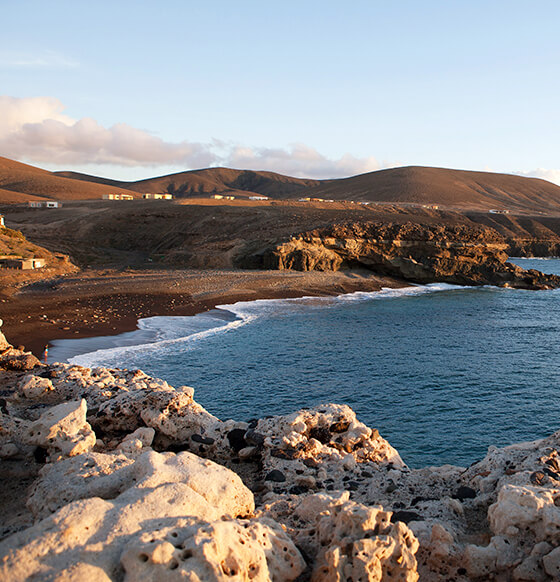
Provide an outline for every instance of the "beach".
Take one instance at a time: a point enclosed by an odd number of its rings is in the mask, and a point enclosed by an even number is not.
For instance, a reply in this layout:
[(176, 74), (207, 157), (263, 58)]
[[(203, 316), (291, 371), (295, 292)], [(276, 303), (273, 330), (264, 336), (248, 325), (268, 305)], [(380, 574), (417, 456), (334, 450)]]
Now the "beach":
[(37, 281), (22, 287), (17, 292), (4, 294), (0, 301), (4, 332), (15, 345), (22, 345), (40, 358), (46, 346), (51, 340), (115, 335), (134, 330), (139, 319), (159, 315), (192, 315), (206, 311), (220, 304), (259, 299), (275, 299), (308, 296), (336, 295), (358, 291), (375, 291), (385, 287), (401, 287), (409, 284), (393, 278), (376, 276), (366, 271), (324, 272), (225, 270), (150, 270), (134, 271), (90, 270), (46, 280)]

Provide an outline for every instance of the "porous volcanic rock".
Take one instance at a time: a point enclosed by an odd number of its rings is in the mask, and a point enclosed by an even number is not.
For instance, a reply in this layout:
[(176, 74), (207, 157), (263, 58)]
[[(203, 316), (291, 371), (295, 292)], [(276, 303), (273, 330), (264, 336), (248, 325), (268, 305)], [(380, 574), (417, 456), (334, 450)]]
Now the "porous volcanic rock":
[[(550, 581), (560, 578), (560, 431), (544, 439), (502, 448), (490, 447), (485, 458), (467, 468), (450, 466), (410, 469), (378, 431), (362, 424), (348, 406), (327, 404), (284, 415), (245, 422), (217, 419), (194, 401), (193, 388), (174, 388), (139, 371), (41, 364), (30, 372), (3, 369), (0, 374), (4, 394), (0, 404), (0, 475), (10, 476), (2, 480), (4, 538), (0, 543), (0, 579), (10, 582), (28, 580), (271, 580), (406, 580), (471, 582), (487, 580)], [(24, 353), (8, 348), (13, 358)]]

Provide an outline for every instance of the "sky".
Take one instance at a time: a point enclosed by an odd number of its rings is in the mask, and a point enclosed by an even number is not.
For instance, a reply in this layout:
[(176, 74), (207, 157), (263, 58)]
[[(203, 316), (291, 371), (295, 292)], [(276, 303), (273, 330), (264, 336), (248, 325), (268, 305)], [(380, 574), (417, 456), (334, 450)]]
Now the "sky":
[(331, 0), (206, 0), (114, 1), (1, 0), (3, 26), (0, 41), (0, 155), (52, 170), (70, 169), (129, 181), (207, 166), (227, 166), (317, 178), (342, 177), (393, 166), (420, 165), (514, 173), (545, 178), (560, 184), (560, 1), (470, 0), (335, 1)]

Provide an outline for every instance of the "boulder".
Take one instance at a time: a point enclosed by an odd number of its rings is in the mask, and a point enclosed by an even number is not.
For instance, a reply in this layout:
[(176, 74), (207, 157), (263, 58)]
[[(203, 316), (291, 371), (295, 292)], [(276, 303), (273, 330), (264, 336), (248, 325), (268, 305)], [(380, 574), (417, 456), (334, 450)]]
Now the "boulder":
[(218, 510), (220, 514), (234, 517), (251, 515), (254, 510), (253, 494), (235, 473), (222, 466), (188, 452), (174, 453), (159, 453), (149, 450), (133, 459), (120, 452), (109, 454), (91, 452), (46, 465), (41, 471), (39, 479), (35, 482), (27, 504), (34, 516), (45, 517), (70, 502), (91, 497), (115, 498), (130, 488), (155, 489), (164, 484), (177, 483), (187, 486)]
[[(262, 581), (272, 572), (278, 573), (278, 579), (293, 580), (303, 570), (303, 561), (297, 550), (278, 525), (270, 521), (260, 523), (246, 520), (231, 520), (234, 516), (251, 514), (253, 507), (252, 494), (232, 472), (209, 461), (197, 458), (189, 453), (163, 455), (149, 451), (142, 455), (121, 474), (134, 482), (133, 470), (144, 478), (109, 501), (96, 497), (73, 501), (28, 529), (13, 535), (0, 544), (0, 579), (12, 582), (34, 579), (72, 580), (74, 565), (87, 568), (94, 580), (122, 580), (121, 554), (128, 580), (149, 579), (172, 579), (173, 574), (187, 573), (191, 570), (215, 574), (217, 580), (230, 579), (236, 567), (248, 580), (253, 573)], [(52, 484), (57, 475), (72, 474), (71, 468), (77, 461), (77, 457), (56, 463), (49, 472)], [(80, 480), (87, 490), (89, 480), (95, 485), (96, 478), (89, 479), (83, 473), (69, 484), (76, 489)], [(110, 494), (116, 480), (110, 484), (98, 485)], [(193, 575), (188, 580), (210, 580), (215, 578), (198, 578)], [(67, 483), (57, 485), (61, 491)]]
[(305, 568), (305, 563), (295, 545), (278, 524), (270, 519), (219, 521), (205, 523), (192, 519), (152, 531), (144, 531), (137, 539), (129, 543), (120, 560), (126, 573), (124, 582), (142, 581), (153, 582), (183, 580), (206, 582), (224, 582), (234, 580), (252, 580), (256, 582), (275, 580), (288, 582), (298, 577)]
[(50, 455), (75, 456), (92, 449), (96, 441), (95, 434), (86, 419), (87, 402), (83, 399), (79, 401), (72, 401), (52, 407), (42, 414), (40, 418), (29, 425), (27, 433), (27, 443), (46, 448)]
[(54, 387), (50, 379), (33, 375), (27, 375), (22, 380), (19, 386), (18, 393), (25, 398), (32, 399), (40, 397), (53, 391)]
[(412, 532), (403, 522), (391, 523), (391, 512), (384, 511), (382, 507), (370, 507), (350, 501), (348, 492), (335, 496), (317, 494), (304, 497), (295, 510), (295, 516), (304, 522), (307, 527), (301, 528), (296, 538), (306, 550), (314, 554), (312, 581), (325, 582), (347, 580), (367, 580), (371, 582), (383, 582), (391, 580), (413, 582), (418, 581), (417, 564), (415, 556), (419, 543)]

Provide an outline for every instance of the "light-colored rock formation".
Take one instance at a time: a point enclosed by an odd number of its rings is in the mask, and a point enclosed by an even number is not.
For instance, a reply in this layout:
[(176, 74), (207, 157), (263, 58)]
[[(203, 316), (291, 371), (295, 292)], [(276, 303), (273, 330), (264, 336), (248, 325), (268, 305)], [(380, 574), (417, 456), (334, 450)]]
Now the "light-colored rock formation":
[[(545, 439), (502, 448), (490, 447), (487, 456), (467, 469), (450, 466), (409, 469), (393, 447), (374, 430), (362, 424), (348, 406), (329, 404), (248, 423), (217, 419), (194, 401), (192, 387), (174, 388), (139, 371), (96, 369), (57, 364), (37, 367), (23, 376), (21, 368), (0, 370), (5, 397), (0, 406), (0, 460), (14, 507), (5, 504), (5, 538), (0, 544), (0, 580), (232, 580), (420, 580), (429, 582), (534, 581), (560, 580), (560, 431)], [(10, 359), (25, 355), (9, 347)]]
[(391, 513), (383, 510), (380, 506), (369, 507), (350, 501), (347, 492), (336, 498), (322, 494), (312, 495), (304, 498), (295, 510), (295, 515), (311, 527), (300, 534), (301, 542), (306, 548), (318, 547), (312, 577), (312, 581), (367, 580), (376, 582), (398, 580), (414, 582), (418, 579), (416, 559), (414, 555), (418, 548), (418, 543), (414, 535), (402, 521), (394, 524), (390, 521)]
[(52, 383), (50, 379), (32, 375), (28, 375), (23, 378), (19, 387), (20, 394), (24, 397), (29, 398), (36, 398), (52, 391), (53, 387)]
[(305, 562), (291, 540), (277, 523), (269, 519), (217, 521), (202, 524), (195, 520), (182, 520), (173, 526), (143, 532), (138, 539), (128, 543), (121, 559), (126, 575), (124, 580), (130, 582), (144, 580), (151, 582), (185, 580), (196, 582), (216, 582), (236, 580), (252, 580), (257, 582), (294, 580), (305, 568)]
[[(121, 556), (124, 550), (123, 565), (130, 570), (129, 580), (147, 579), (163, 563), (163, 570), (172, 571), (178, 568), (179, 561), (170, 548), (176, 548), (169, 542), (159, 544), (159, 549), (151, 542), (152, 551), (146, 554), (145, 543), (164, 532), (177, 543), (185, 543), (183, 550), (196, 549), (192, 554), (199, 559), (193, 561), (202, 572), (223, 569), (222, 576), (214, 579), (226, 581), (228, 573), (233, 566), (228, 559), (232, 550), (243, 544), (244, 521), (238, 522), (241, 526), (224, 526), (222, 511), (185, 483), (168, 483), (155, 487), (132, 487), (110, 502), (96, 497), (73, 502), (30, 528), (0, 543), (0, 554), (3, 558), (0, 568), (0, 579), (10, 582), (23, 581), (31, 578), (73, 580), (72, 567), (85, 562), (95, 573), (94, 580), (121, 579)], [(295, 546), (281, 531), (280, 526), (275, 524), (274, 528), (263, 524), (261, 537), (269, 537), (250, 547), (235, 563), (235, 567), (243, 568), (248, 580), (259, 544), (267, 564), (284, 574), (293, 574), (279, 579), (292, 580), (302, 571), (302, 560)], [(262, 558), (255, 565), (261, 569), (265, 568)], [(221, 537), (210, 539), (215, 528)], [(186, 560), (188, 555), (181, 552), (182, 560)], [(188, 532), (182, 531), (188, 525)]]
[(134, 459), (118, 451), (114, 454), (89, 453), (44, 466), (29, 498), (28, 505), (35, 516), (43, 517), (72, 501), (93, 497), (113, 499), (123, 492), (133, 487), (141, 489), (155, 489), (164, 484), (177, 483), (187, 486), (219, 510), (221, 516), (243, 516), (251, 514), (254, 509), (253, 495), (243, 484), (240, 478), (227, 468), (187, 452), (177, 453), (159, 453), (149, 450)]
[(300, 554), (280, 526), (270, 520), (257, 522), (235, 519), (252, 515), (254, 508), (253, 496), (234, 472), (190, 453), (158, 453), (149, 450), (132, 460), (122, 454), (90, 453), (58, 461), (44, 468), (28, 502), (36, 516), (45, 518), (34, 526), (5, 540), (0, 546), (0, 554), (3, 558), (0, 579), (8, 581), (25, 580), (33, 576), (40, 578), (74, 579), (73, 565), (86, 563), (92, 580), (113, 580), (121, 577), (120, 557), (124, 550), (123, 565), (130, 580), (170, 578), (182, 562), (187, 572), (193, 571), (191, 580), (230, 580), (233, 571), (244, 572), (247, 580), (254, 572), (256, 580), (293, 580), (305, 568)]
[(301, 491), (313, 490), (322, 485), (334, 489), (344, 489), (344, 482), (350, 480), (352, 475), (360, 476), (367, 466), (376, 472), (380, 467), (403, 468), (404, 464), (397, 451), (373, 429), (358, 421), (352, 409), (344, 405), (328, 404), (282, 416), (278, 416), (259, 420), (255, 427), (245, 433), (244, 438), (248, 445), (256, 448), (253, 454), (260, 454), (265, 482), (269, 489), (285, 491), (294, 485)]
[(96, 441), (95, 434), (86, 419), (87, 402), (83, 399), (79, 401), (72, 401), (52, 407), (42, 414), (40, 418), (29, 425), (26, 437), (28, 443), (45, 448), (50, 455), (65, 456), (75, 456), (92, 449)]

